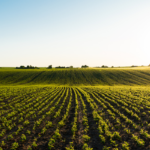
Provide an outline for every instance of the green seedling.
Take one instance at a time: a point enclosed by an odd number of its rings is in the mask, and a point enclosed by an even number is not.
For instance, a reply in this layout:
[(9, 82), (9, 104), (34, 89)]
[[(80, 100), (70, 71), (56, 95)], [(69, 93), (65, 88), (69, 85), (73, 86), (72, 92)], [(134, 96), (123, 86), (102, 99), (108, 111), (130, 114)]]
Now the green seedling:
[(16, 150), (19, 146), (20, 145), (16, 142), (15, 141), (12, 145), (11, 149), (14, 150)]
[(22, 142), (26, 140), (26, 137), (23, 133), (21, 136), (21, 140)]

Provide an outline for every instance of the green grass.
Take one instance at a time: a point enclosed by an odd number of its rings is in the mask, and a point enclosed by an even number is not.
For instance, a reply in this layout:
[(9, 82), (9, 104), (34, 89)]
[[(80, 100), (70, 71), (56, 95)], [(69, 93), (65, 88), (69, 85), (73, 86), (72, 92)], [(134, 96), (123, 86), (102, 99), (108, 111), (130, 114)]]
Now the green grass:
[(96, 69), (92, 68), (86, 69), (44, 69), (46, 68), (38, 69), (25, 69), (5, 68), (0, 68), (0, 85), (53, 85), (60, 86), (58, 85), (71, 86), (101, 86), (105, 85), (106, 86), (127, 85), (131, 86), (136, 85), (141, 85), (145, 86), (150, 85), (150, 68), (146, 67), (137, 67), (133, 68), (116, 68), (110, 69), (112, 68), (107, 68), (101, 69), (103, 68)]

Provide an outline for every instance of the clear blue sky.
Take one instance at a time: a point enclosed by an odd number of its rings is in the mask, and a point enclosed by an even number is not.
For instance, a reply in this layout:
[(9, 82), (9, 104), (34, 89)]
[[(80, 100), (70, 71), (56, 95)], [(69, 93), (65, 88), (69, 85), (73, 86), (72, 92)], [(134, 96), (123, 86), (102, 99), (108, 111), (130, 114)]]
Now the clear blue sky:
[(150, 64), (150, 0), (75, 0), (9, 0), (0, 0), (0, 66), (18, 66), (22, 65), (45, 66), (51, 65), (56, 66), (60, 65), (63, 66), (68, 66), (72, 65), (78, 67), (85, 64), (91, 66), (91, 67), (105, 65), (112, 66), (146, 65)]

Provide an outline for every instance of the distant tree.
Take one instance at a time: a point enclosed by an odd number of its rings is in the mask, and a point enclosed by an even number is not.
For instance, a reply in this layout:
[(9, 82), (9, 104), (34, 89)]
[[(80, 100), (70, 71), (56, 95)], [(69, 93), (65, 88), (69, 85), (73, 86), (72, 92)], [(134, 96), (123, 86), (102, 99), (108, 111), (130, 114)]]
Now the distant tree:
[(130, 67), (138, 67), (134, 65), (133, 65)]
[(48, 69), (52, 68), (52, 65), (50, 65), (49, 64)]
[(20, 66), (21, 69), (24, 69), (26, 67), (24, 66)]
[(114, 66), (111, 66), (111, 68), (114, 68)]
[(56, 66), (58, 67), (54, 67), (57, 68), (65, 68), (65, 66)]
[(16, 69), (39, 69), (39, 68), (35, 66), (35, 67), (31, 65), (29, 66), (28, 64), (26, 68), (25, 66), (16, 67)]
[(108, 68), (108, 66), (103, 65), (100, 67), (104, 68)]
[(73, 66), (70, 66), (70, 68), (73, 68)]
[(148, 66), (150, 67), (150, 63)]
[(34, 66), (30, 65), (29, 67), (30, 69), (34, 69)]
[(84, 65), (82, 65), (81, 68), (88, 68), (90, 66)]

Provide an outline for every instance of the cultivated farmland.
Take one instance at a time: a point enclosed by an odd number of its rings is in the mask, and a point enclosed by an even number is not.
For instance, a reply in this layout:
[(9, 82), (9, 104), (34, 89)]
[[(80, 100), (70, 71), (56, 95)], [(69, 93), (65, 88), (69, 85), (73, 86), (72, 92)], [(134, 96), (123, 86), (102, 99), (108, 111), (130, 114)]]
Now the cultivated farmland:
[(122, 69), (115, 68), (113, 69), (110, 68), (106, 69), (36, 69), (0, 69), (0, 85), (25, 85), (23, 84), (30, 85), (52, 85), (52, 84), (57, 86), (64, 85), (75, 86), (73, 85), (79, 86), (79, 85), (83, 86), (84, 85), (89, 86), (89, 85), (93, 86), (106, 85), (112, 86), (117, 85), (137, 85), (150, 85), (150, 68), (147, 67), (145, 70), (144, 67), (140, 69), (132, 68), (126, 69), (128, 68)]
[(32, 150), (30, 149), (47, 150), (49, 149), (54, 150), (71, 150), (75, 149), (82, 150), (99, 150), (103, 149), (124, 150), (143, 150), (150, 149), (150, 89), (149, 87), (141, 87), (105, 86), (101, 87), (79, 86), (29, 86), (8, 86), (4, 87), (0, 87), (0, 149), (7, 150), (13, 149), (20, 150)]

